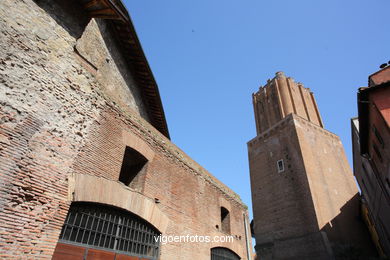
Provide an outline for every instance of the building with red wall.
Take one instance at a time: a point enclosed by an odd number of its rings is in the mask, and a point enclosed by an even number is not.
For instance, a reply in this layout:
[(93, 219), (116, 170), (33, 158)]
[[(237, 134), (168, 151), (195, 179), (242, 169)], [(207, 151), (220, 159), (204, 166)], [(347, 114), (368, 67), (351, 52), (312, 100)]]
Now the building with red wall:
[(390, 65), (369, 76), (368, 87), (360, 88), (358, 92), (358, 118), (352, 119), (352, 136), (353, 146), (354, 174), (359, 184), (361, 190), (362, 204), (362, 212), (371, 233), (372, 238), (382, 256), (390, 257)]

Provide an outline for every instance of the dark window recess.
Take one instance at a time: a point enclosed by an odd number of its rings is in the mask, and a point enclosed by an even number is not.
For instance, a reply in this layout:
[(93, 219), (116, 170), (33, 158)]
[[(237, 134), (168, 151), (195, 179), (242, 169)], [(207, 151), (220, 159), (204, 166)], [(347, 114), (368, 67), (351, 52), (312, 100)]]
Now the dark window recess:
[(144, 156), (137, 151), (129, 147), (126, 147), (123, 159), (121, 171), (120, 173), (119, 180), (120, 181), (126, 185), (129, 185), (137, 176), (144, 168), (148, 161)]
[(89, 248), (103, 249), (129, 255), (143, 257), (147, 259), (158, 259), (159, 253), (159, 243), (154, 239), (161, 234), (154, 227), (144, 220), (135, 215), (123, 210), (108, 206), (91, 203), (73, 203), (70, 208), (60, 235), (59, 242), (73, 244), (83, 246)]
[(211, 260), (240, 260), (241, 258), (234, 252), (227, 248), (220, 247), (216, 247), (211, 249)]
[(228, 233), (230, 233), (230, 214), (229, 212), (226, 208), (222, 207), (221, 208), (221, 231)]
[(373, 148), (378, 158), (381, 163), (383, 162), (383, 159), (379, 150), (376, 144), (373, 144)]
[(376, 138), (381, 145), (382, 148), (384, 148), (384, 143), (383, 139), (380, 134), (378, 130), (377, 130), (375, 126), (373, 126), (373, 131), (376, 137)]

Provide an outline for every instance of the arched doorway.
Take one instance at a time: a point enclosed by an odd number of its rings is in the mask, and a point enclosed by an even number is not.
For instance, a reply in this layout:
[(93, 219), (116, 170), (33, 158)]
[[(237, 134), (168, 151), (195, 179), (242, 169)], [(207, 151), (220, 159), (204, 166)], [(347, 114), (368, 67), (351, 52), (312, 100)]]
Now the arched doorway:
[(221, 247), (214, 247), (216, 248), (211, 248), (211, 260), (239, 260), (241, 259), (236, 253), (231, 250), (227, 248)]
[(76, 202), (71, 205), (60, 235), (60, 238), (52, 259), (59, 259), (63, 260), (68, 259), (82, 260), (87, 259), (120, 259), (124, 260), (129, 259), (158, 259), (159, 253), (159, 243), (154, 239), (161, 233), (146, 221), (131, 213), (115, 207), (94, 203)]

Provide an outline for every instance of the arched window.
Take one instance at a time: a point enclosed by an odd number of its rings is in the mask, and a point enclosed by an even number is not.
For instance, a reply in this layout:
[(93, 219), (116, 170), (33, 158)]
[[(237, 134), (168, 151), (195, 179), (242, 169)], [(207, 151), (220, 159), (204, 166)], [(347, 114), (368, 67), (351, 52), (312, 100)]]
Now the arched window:
[(159, 244), (155, 239), (160, 233), (151, 224), (131, 213), (114, 207), (92, 203), (78, 202), (72, 204), (69, 211), (60, 235), (60, 243), (70, 244), (87, 248), (92, 248), (104, 250), (112, 252), (134, 256), (144, 257), (148, 259), (157, 259), (159, 254)]
[(216, 247), (211, 249), (211, 260), (239, 260), (241, 259), (236, 253), (231, 250), (227, 248), (221, 247)]

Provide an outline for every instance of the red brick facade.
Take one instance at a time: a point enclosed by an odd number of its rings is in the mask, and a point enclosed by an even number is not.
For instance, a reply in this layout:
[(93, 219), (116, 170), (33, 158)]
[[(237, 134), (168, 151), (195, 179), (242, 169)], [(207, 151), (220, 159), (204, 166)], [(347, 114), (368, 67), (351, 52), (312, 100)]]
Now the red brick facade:
[[(161, 246), (161, 259), (210, 259), (210, 248), (221, 246), (232, 250), (243, 259), (247, 259), (250, 242), (249, 233), (245, 232), (244, 217), (247, 221), (247, 209), (238, 196), (180, 150), (170, 140), (151, 125), (154, 121), (135, 76), (135, 70), (127, 65), (116, 42), (111, 38), (112, 32), (107, 20), (87, 18), (78, 1), (69, 1), (64, 5), (62, 1), (5, 0), (0, 3), (0, 46), (3, 50), (0, 56), (0, 208), (0, 258), (31, 258), (48, 259), (52, 256), (67, 213), (72, 201), (87, 201), (112, 205), (132, 212), (150, 223), (165, 235), (227, 235), (221, 231), (221, 207), (228, 209), (230, 216), (230, 235), (234, 235), (234, 241), (229, 243), (170, 243)], [(148, 162), (142, 175), (134, 186), (128, 187), (118, 180), (126, 146), (131, 147), (147, 158)]]
[(295, 83), (293, 79), (279, 72), (253, 95), (253, 99), (257, 131), (257, 137), (248, 142), (248, 149), (251, 179), (252, 199), (254, 218), (254, 233), (256, 240), (256, 251), (260, 259), (331, 259), (347, 254), (351, 256), (355, 254), (368, 255), (372, 254), (367, 233), (364, 229), (363, 222), (359, 220), (358, 193), (342, 144), (338, 136), (325, 130), (312, 92), (300, 83)]
[(388, 66), (369, 76), (369, 87), (359, 89), (358, 98), (359, 117), (352, 119), (352, 134), (354, 162), (354, 173), (361, 189), (362, 209), (373, 240), (378, 250), (379, 254), (383, 257), (390, 257), (390, 251), (390, 209), (390, 150), (389, 146), (390, 140), (390, 67)]

